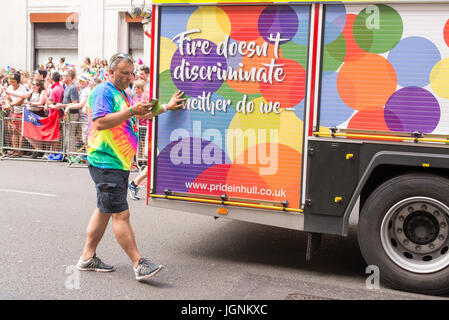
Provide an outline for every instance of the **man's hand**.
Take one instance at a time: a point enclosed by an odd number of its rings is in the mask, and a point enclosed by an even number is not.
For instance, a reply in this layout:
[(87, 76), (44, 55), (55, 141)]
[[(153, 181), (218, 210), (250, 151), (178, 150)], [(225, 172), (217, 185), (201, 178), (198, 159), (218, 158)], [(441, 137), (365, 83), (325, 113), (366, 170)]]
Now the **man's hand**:
[(187, 99), (182, 97), (184, 94), (184, 92), (180, 91), (178, 91), (174, 93), (169, 102), (166, 106), (168, 111), (177, 110), (183, 107), (184, 101)]
[(138, 116), (147, 116), (151, 111), (152, 107), (153, 107), (151, 103), (143, 101), (142, 102), (138, 102), (138, 103), (132, 106), (132, 110), (135, 115)]

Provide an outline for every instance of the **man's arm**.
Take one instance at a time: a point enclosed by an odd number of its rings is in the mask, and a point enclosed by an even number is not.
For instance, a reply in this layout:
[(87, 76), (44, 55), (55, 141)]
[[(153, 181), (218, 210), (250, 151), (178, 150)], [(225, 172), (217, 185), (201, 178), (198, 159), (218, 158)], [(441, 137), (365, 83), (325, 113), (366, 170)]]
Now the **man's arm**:
[[(183, 107), (184, 101), (187, 99), (182, 97), (185, 93), (181, 91), (176, 91), (172, 96), (168, 104), (163, 105), (162, 106), (158, 100), (157, 105), (153, 107), (152, 112), (153, 112), (150, 117), (144, 117), (142, 116), (138, 118), (151, 119), (153, 116), (157, 116), (167, 111), (172, 111), (177, 110)], [(155, 115), (153, 115), (153, 113), (158, 113)]]
[(84, 102), (76, 103), (69, 104), (66, 108), (66, 110), (64, 111), (68, 112), (70, 110), (75, 110), (82, 109), (84, 106), (86, 102), (85, 100)]

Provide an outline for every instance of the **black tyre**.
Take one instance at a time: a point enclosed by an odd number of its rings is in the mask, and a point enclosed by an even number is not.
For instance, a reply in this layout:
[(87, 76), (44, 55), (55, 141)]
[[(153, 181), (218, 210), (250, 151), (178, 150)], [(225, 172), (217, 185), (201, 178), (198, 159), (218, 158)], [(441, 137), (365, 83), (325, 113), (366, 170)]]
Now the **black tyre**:
[(380, 186), (369, 196), (361, 211), (358, 227), (358, 240), (362, 254), (368, 265), (375, 265), (379, 267), (380, 273), (380, 281), (397, 289), (412, 292), (437, 295), (449, 292), (449, 180), (436, 175), (426, 174), (408, 174), (393, 178)]

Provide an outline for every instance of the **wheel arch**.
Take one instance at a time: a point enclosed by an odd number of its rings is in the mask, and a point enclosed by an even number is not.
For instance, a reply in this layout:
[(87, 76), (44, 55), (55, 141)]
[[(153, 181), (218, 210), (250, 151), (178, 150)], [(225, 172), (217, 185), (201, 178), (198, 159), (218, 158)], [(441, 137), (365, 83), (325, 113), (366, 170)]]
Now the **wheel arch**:
[(432, 174), (449, 178), (449, 155), (441, 154), (415, 153), (405, 152), (382, 151), (373, 155), (371, 159), (361, 175), (359, 182), (344, 213), (342, 230), (343, 235), (347, 235), (349, 227), (349, 219), (358, 200), (360, 200), (358, 215), (360, 216), (361, 210), (366, 200), (373, 191), (385, 182), (395, 177), (406, 174), (413, 173), (423, 173)]

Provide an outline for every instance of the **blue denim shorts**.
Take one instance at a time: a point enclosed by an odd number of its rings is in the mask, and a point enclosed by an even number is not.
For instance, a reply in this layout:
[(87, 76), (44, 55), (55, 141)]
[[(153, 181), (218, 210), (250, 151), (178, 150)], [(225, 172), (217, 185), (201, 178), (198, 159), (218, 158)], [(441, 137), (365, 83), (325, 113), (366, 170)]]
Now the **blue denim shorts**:
[(95, 184), (97, 195), (97, 206), (101, 213), (108, 213), (106, 214), (119, 213), (128, 210), (127, 194), (128, 188), (129, 171), (127, 171), (116, 169), (107, 169), (99, 168), (89, 165), (88, 167), (91, 176)]

